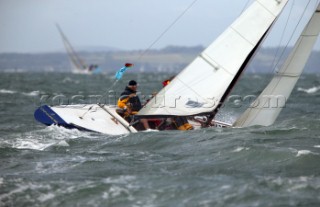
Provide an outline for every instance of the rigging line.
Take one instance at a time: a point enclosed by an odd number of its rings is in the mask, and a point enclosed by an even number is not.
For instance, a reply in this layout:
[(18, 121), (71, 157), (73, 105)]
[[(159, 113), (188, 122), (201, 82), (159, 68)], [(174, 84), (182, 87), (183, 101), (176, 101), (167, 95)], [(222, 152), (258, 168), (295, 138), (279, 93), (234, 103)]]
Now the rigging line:
[[(96, 104), (99, 104), (97, 105), (104, 107), (102, 106), (106, 105), (106, 101), (105, 103), (101, 103), (101, 100), (102, 102), (104, 98), (109, 94), (106, 93), (109, 93), (114, 90), (111, 89), (118, 83), (118, 80), (115, 80), (111, 86), (105, 91), (107, 92), (104, 92), (102, 96), (98, 99)], [(92, 107), (88, 107), (90, 108), (84, 112), (81, 116), (79, 116), (80, 119), (84, 119), (82, 118), (91, 110), (93, 106), (90, 106)]]
[(198, 0), (194, 0), (178, 17), (159, 35), (155, 40), (155, 41), (152, 42), (147, 49), (145, 49), (137, 59), (138, 60), (139, 60), (154, 46), (168, 31), (183, 17), (186, 13)]
[[(303, 11), (301, 16), (292, 33), (291, 36), (288, 41), (286, 45), (285, 44), (285, 48), (288, 48), (288, 46), (294, 35), (298, 27), (298, 26), (301, 22), (303, 17), (306, 12), (308, 7), (311, 2), (311, 0), (309, 0), (309, 1), (305, 8), (304, 7), (304, 11)], [(285, 51), (284, 49), (282, 52), (283, 53), (281, 53), (277, 63), (275, 65), (273, 71), (275, 71), (280, 62), (280, 61), (284, 55)]]
[(320, 0), (317, 0), (315, 5), (314, 10), (316, 10), (320, 3)]
[[(157, 37), (155, 41), (152, 42), (147, 49), (144, 50), (136, 60), (136, 61), (141, 59), (158, 41), (176, 24), (186, 13), (198, 0), (194, 0), (177, 18)], [(117, 80), (106, 90), (108, 91), (112, 89), (113, 89), (118, 82)], [(107, 94), (105, 92), (104, 95), (102, 97)], [(98, 100), (101, 101), (101, 100), (102, 99)]]
[[(192, 2), (179, 16), (163, 33), (146, 49), (138, 59), (140, 59), (143, 55), (147, 53), (147, 52), (156, 42), (160, 40), (160, 38), (175, 24), (189, 9), (199, 0), (196, 0)], [(243, 8), (240, 14), (239, 13), (239, 17), (244, 11), (248, 5), (251, 0), (247, 0), (247, 2)], [(189, 86), (184, 83), (177, 77), (178, 80), (182, 82), (185, 86), (189, 88), (193, 91), (193, 89), (189, 87)], [(201, 95), (200, 97), (204, 99)], [(199, 95), (198, 93), (195, 94)], [(198, 55), (201, 56), (201, 55), (202, 54)]]
[(244, 12), (248, 5), (251, 0), (248, 0), (244, 7), (243, 8), (240, 14), (239, 15), (239, 16)]
[(112, 84), (108, 89), (107, 87), (106, 92), (104, 92), (102, 96), (101, 96), (97, 102), (97, 104), (103, 104), (100, 102), (104, 99), (102, 98), (105, 98), (108, 94), (109, 93), (113, 91), (112, 89), (116, 86), (116, 84), (120, 81), (116, 79), (117, 80), (114, 80)]
[(275, 67), (276, 65), (275, 66), (276, 60), (277, 59), (279, 52), (280, 54), (280, 46), (284, 38), (284, 35), (287, 28), (289, 24), (289, 20), (292, 14), (293, 9), (295, 2), (296, 1), (293, 1), (290, 11), (290, 13), (289, 14), (284, 28), (279, 42), (278, 47), (273, 60), (271, 66), (272, 69), (273, 67), (273, 72), (275, 72)]
[[(157, 40), (153, 41), (151, 45), (144, 50), (136, 60), (136, 61), (141, 59), (157, 42), (174, 26), (186, 13), (198, 0), (194, 0), (178, 17), (159, 35), (156, 39)], [(116, 85), (118, 81), (115, 81), (112, 85), (112, 86), (107, 89), (107, 91), (111, 90)]]

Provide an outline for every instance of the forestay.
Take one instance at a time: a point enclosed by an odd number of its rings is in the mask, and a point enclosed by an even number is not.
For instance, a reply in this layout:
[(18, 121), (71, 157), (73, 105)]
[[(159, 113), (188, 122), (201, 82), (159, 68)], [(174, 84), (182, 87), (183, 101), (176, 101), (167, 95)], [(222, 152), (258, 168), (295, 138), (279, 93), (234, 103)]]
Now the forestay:
[(190, 64), (182, 72), (176, 76), (170, 84), (164, 88), (141, 110), (138, 115), (145, 116), (173, 116), (171, 115), (185, 116), (211, 113), (217, 108), (219, 103), (223, 98), (232, 85), (232, 81), (240, 74), (248, 60), (269, 29), (288, 1), (289, 0), (256, 0), (237, 20)]

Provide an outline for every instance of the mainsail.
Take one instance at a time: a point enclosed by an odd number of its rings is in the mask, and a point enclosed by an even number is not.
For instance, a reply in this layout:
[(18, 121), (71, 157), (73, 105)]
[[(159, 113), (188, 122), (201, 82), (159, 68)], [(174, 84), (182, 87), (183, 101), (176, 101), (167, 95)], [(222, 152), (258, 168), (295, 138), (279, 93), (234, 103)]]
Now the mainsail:
[(81, 72), (88, 69), (88, 67), (79, 57), (75, 51), (65, 35), (62, 31), (62, 30), (58, 24), (56, 24), (56, 28), (57, 27), (59, 32), (61, 36), (65, 47), (70, 60), (72, 64), (73, 68), (75, 72)]
[(320, 31), (320, 3), (315, 12), (301, 34), (288, 58), (282, 67), (275, 75), (269, 84), (259, 96), (245, 112), (240, 117), (234, 124), (235, 127), (246, 127), (256, 125), (268, 126), (274, 123), (280, 112), (285, 107), (286, 101), (290, 95), (296, 83), (299, 78), (310, 55), (313, 47), (316, 41)]
[(174, 78), (171, 83), (160, 91), (143, 109), (139, 111), (138, 115), (143, 116), (183, 116), (213, 114), (224, 100), (231, 89), (235, 81), (240, 75), (276, 19), (288, 1), (289, 0), (256, 0), (222, 35), (199, 55), (196, 59)]

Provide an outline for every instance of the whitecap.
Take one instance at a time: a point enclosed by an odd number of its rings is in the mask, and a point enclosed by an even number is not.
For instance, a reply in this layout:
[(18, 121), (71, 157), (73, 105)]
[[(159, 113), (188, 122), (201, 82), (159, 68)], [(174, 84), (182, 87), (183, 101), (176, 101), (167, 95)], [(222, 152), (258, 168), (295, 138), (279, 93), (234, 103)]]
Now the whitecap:
[(44, 202), (52, 199), (56, 196), (52, 193), (47, 193), (49, 194), (43, 194), (38, 197), (38, 199), (40, 202)]
[(308, 185), (304, 183), (302, 184), (298, 184), (291, 186), (293, 187), (288, 188), (289, 193), (290, 192), (304, 189), (308, 187)]
[(306, 93), (311, 94), (315, 93), (320, 90), (320, 86), (316, 87), (313, 87), (308, 89), (300, 88), (300, 86), (297, 90), (297, 91), (301, 91)]
[(64, 140), (61, 141), (56, 144), (58, 146), (69, 147), (70, 145)]
[(106, 184), (126, 184), (126, 183), (134, 181), (136, 178), (135, 176), (129, 175), (120, 175), (122, 176), (114, 177), (110, 177), (103, 179), (103, 181), (102, 182)]
[(299, 150), (297, 153), (296, 157), (298, 157), (303, 155), (314, 154), (310, 151), (308, 150)]
[(314, 148), (320, 148), (320, 145), (315, 145)]
[(0, 93), (5, 94), (11, 94), (18, 93), (16, 91), (4, 89), (0, 89)]
[(28, 96), (38, 96), (40, 93), (40, 91), (33, 91), (28, 93), (22, 92), (23, 95)]
[(249, 150), (250, 148), (241, 147), (237, 147), (236, 149), (231, 152), (240, 152), (244, 150)]
[(74, 139), (77, 138), (82, 137), (84, 132), (80, 132), (79, 130), (73, 129), (71, 130), (56, 126), (50, 126), (43, 129), (17, 135), (17, 137), (14, 137), (2, 143), (7, 145), (10, 147), (18, 149), (26, 149), (37, 150), (42, 151), (54, 146), (63, 147), (68, 147), (70, 146), (67, 141), (70, 139)]
[(12, 147), (18, 149), (30, 149), (42, 151), (47, 148), (53, 145), (55, 143), (42, 143), (36, 140), (23, 140), (19, 139), (14, 142)]

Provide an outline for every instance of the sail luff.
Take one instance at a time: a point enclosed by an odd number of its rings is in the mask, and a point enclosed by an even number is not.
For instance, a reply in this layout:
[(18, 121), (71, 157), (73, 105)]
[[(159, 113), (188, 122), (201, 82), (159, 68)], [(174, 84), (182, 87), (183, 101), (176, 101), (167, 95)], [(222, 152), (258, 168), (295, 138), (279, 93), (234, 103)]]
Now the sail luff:
[(138, 115), (143, 116), (188, 116), (212, 113), (218, 106), (241, 68), (252, 52), (256, 47), (289, 0), (256, 0), (231, 26), (210, 45), (192, 62), (173, 79), (171, 83), (159, 92), (143, 109), (139, 111)]
[(284, 107), (285, 107), (287, 99), (288, 99), (295, 85), (299, 78), (310, 55), (313, 47), (320, 33), (320, 3), (315, 12), (301, 34), (294, 47), (284, 64), (279, 71), (277, 71), (274, 77), (265, 89), (246, 111), (240, 116), (234, 124), (235, 127), (245, 127), (257, 125), (266, 126), (272, 125)]

